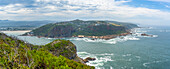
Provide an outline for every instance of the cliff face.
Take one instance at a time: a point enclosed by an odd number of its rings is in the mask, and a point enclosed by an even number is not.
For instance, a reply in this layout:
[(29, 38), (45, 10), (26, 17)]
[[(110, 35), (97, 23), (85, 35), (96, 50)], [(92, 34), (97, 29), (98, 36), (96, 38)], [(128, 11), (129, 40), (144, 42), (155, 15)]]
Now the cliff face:
[(53, 55), (58, 56), (62, 55), (63, 56), (71, 60), (72, 60), (83, 63), (84, 65), (84, 61), (80, 58), (77, 56), (77, 51), (76, 47), (73, 43), (68, 40), (56, 40), (48, 44), (43, 47), (44, 48), (48, 49)]
[(76, 51), (77, 53), (76, 48), (76, 46), (72, 43), (70, 41), (62, 40), (56, 40), (52, 42), (46, 45), (45, 44), (45, 48), (49, 48), (47, 49), (54, 54), (56, 56), (60, 56), (60, 55), (64, 56), (69, 59), (74, 59), (76, 56)]
[(112, 35), (119, 34), (127, 32), (128, 29), (129, 31), (129, 29), (137, 27), (137, 25), (128, 23), (123, 23), (119, 22), (121, 23), (116, 22), (116, 23), (109, 21), (85, 21), (79, 20), (76, 20), (72, 21), (63, 22), (48, 24), (41, 27), (33, 30), (30, 32), (23, 34), (26, 35), (38, 36), (49, 37), (53, 38), (56, 37), (56, 38), (63, 37), (69, 37), (81, 35), (90, 36), (99, 36)]
[[(46, 68), (52, 69), (56, 69), (54, 68), (61, 69), (68, 69), (66, 68), (73, 69), (71, 68), (76, 69), (76, 68), (80, 69), (94, 69), (94, 67), (89, 66), (85, 65), (82, 63), (77, 63), (82, 61), (78, 56), (77, 58), (76, 50), (76, 46), (72, 43), (70, 41), (62, 40), (56, 40), (46, 45), (38, 46), (30, 44), (16, 38), (12, 37), (10, 37), (2, 33), (0, 33), (0, 68), (9, 68), (9, 69), (13, 68), (26, 69), (26, 68), (31, 69), (35, 69), (39, 68), (48, 69)], [(74, 60), (76, 61), (73, 61)]]

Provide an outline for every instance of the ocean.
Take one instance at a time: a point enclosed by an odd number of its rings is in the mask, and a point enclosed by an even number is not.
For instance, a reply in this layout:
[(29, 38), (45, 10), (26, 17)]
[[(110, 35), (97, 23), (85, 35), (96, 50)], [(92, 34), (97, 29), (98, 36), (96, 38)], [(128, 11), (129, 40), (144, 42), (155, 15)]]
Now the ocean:
[[(153, 27), (137, 28), (132, 30), (133, 35), (123, 36), (125, 37), (120, 37), (108, 40), (104, 40), (100, 39), (96, 40), (91, 40), (88, 38), (65, 38), (63, 39), (69, 40), (74, 43), (77, 47), (77, 53), (79, 57), (84, 58), (89, 57), (93, 57), (97, 60), (88, 62), (87, 65), (95, 66), (96, 68), (97, 69), (170, 69), (170, 27), (164, 26), (151, 26)], [(15, 32), (11, 33), (5, 32), (9, 35), (16, 36), (20, 39), (21, 39), (33, 44), (40, 45), (46, 44), (56, 39), (51, 38), (41, 38), (26, 36), (17, 36), (21, 33)], [(141, 36), (139, 35), (143, 33), (146, 33), (152, 35), (153, 35), (153, 37), (145, 36)]]

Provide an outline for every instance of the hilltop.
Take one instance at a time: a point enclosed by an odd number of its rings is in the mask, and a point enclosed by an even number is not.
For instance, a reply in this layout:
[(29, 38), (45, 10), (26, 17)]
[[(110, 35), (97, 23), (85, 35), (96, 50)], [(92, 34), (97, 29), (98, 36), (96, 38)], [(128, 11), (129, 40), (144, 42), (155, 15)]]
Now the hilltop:
[(82, 64), (82, 60), (78, 57), (77, 56), (76, 51), (77, 53), (76, 47), (72, 42), (65, 40), (56, 40), (46, 45), (40, 45), (42, 46), (34, 45), (33, 45), (18, 39), (17, 38), (8, 36), (2, 33), (0, 33), (0, 68), (9, 69), (14, 69), (12, 68), (21, 69), (54, 69), (94, 69), (94, 67), (86, 65), (83, 62)]
[(77, 18), (77, 20), (61, 22), (53, 23), (45, 25), (33, 30), (30, 32), (23, 34), (26, 35), (36, 36), (45, 37), (57, 38), (64, 37), (74, 37), (72, 36), (76, 37), (80, 35), (91, 37), (89, 36), (100, 36), (115, 35), (119, 35), (123, 33), (129, 33), (129, 31), (130, 29), (138, 27), (137, 25), (129, 23), (118, 22), (114, 21), (88, 21), (78, 20)]

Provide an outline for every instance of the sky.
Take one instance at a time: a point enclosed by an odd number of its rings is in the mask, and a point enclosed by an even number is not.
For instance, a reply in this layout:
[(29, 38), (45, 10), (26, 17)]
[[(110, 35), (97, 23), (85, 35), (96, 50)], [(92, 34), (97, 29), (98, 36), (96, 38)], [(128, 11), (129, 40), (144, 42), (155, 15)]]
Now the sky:
[(170, 0), (0, 0), (0, 20), (4, 20), (9, 19), (7, 20), (26, 21), (39, 21), (44, 20), (61, 21), (65, 21), (77, 19), (88, 20), (108, 20), (124, 22), (130, 22), (139, 24), (152, 25), (169, 25), (170, 27)]

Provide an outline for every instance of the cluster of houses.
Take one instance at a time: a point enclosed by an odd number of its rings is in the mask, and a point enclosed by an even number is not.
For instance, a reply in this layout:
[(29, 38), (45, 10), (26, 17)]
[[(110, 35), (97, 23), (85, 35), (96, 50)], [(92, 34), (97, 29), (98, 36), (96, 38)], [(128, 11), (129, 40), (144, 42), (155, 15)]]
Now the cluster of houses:
[[(119, 36), (125, 36), (131, 34), (133, 33), (131, 33), (127, 32), (129, 33), (124, 33), (117, 35), (112, 35), (100, 36), (91, 36), (79, 35), (76, 37), (80, 38), (84, 38), (85, 37), (95, 39), (106, 39), (106, 40), (118, 37)], [(75, 36), (74, 35), (74, 37), (75, 37)]]

